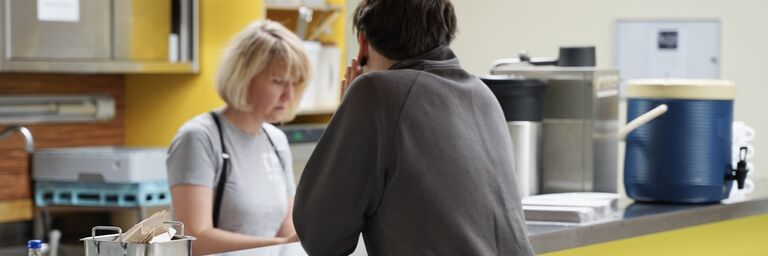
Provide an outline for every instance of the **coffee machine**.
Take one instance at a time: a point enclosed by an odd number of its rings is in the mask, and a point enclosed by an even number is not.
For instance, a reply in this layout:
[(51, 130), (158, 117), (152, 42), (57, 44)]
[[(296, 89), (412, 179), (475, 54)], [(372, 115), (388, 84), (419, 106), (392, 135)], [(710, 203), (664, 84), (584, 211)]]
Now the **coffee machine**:
[[(561, 61), (556, 59), (543, 65), (537, 65), (534, 58), (503, 59), (495, 62), (490, 71), (491, 75), (517, 77), (544, 81), (547, 84), (542, 96), (542, 128), (540, 188), (540, 193), (577, 192), (587, 191), (602, 192), (618, 192), (618, 149), (619, 73), (617, 69), (594, 68), (594, 47), (591, 47), (591, 54), (573, 54), (575, 49), (561, 48)], [(578, 56), (579, 59), (562, 60), (563, 56)]]

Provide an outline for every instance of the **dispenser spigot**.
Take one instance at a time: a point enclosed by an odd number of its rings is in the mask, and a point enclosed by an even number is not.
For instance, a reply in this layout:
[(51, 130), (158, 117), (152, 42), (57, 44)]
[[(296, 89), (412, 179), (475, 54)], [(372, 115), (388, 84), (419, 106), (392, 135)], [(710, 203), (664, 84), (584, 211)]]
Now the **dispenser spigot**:
[(749, 171), (747, 168), (747, 163), (746, 159), (748, 150), (747, 147), (740, 147), (739, 158), (739, 162), (737, 163), (737, 167), (734, 171), (733, 169), (731, 174), (726, 175), (726, 180), (735, 180), (737, 183), (738, 189), (743, 189), (744, 187), (746, 176)]

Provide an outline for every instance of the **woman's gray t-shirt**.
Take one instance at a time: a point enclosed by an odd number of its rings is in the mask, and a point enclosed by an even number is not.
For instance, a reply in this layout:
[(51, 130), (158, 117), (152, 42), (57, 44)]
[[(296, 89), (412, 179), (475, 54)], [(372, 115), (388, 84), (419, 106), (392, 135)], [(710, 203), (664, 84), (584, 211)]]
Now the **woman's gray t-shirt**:
[[(217, 112), (223, 128), (225, 145), (231, 157), (230, 168), (220, 209), (219, 228), (237, 233), (265, 237), (275, 237), (286, 215), (288, 198), (294, 196), (296, 187), (292, 169), (291, 154), (285, 134), (277, 128), (267, 123), (263, 125), (281, 158), (275, 155), (275, 151), (263, 131), (255, 136), (244, 133), (230, 122), (221, 113)], [(221, 156), (221, 147), (219, 135), (216, 125), (209, 113), (204, 113), (184, 123), (170, 146), (167, 163), (169, 186), (185, 184), (198, 185), (209, 187), (215, 192), (223, 162)], [(283, 166), (279, 163), (282, 158)]]

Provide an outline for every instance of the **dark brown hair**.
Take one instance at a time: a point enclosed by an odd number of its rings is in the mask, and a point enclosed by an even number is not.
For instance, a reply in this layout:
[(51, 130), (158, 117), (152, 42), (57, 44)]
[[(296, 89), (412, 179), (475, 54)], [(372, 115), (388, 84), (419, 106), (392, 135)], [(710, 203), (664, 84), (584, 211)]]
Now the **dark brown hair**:
[(453, 39), (456, 29), (456, 18), (453, 6), (449, 0), (362, 0), (355, 10), (353, 17), (353, 25), (358, 33), (363, 33), (370, 45), (385, 57), (395, 60), (402, 60), (422, 55), (436, 48), (449, 45)]

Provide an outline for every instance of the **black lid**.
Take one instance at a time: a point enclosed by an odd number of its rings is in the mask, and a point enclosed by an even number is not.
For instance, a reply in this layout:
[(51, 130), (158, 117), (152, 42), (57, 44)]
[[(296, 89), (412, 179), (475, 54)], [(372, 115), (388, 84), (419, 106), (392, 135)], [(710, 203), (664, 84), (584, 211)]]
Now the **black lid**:
[(511, 95), (536, 96), (542, 92), (547, 84), (540, 80), (506, 76), (485, 76), (480, 79), (493, 91), (495, 95), (500, 96)]
[(507, 121), (542, 121), (541, 104), (541, 97), (546, 85), (543, 81), (539, 80), (502, 76), (487, 76), (480, 79), (489, 87), (496, 97), (500, 104), (505, 115)]
[(592, 67), (596, 66), (596, 51), (594, 46), (569, 46), (565, 47), (559, 47), (559, 58), (556, 65), (564, 67)]

